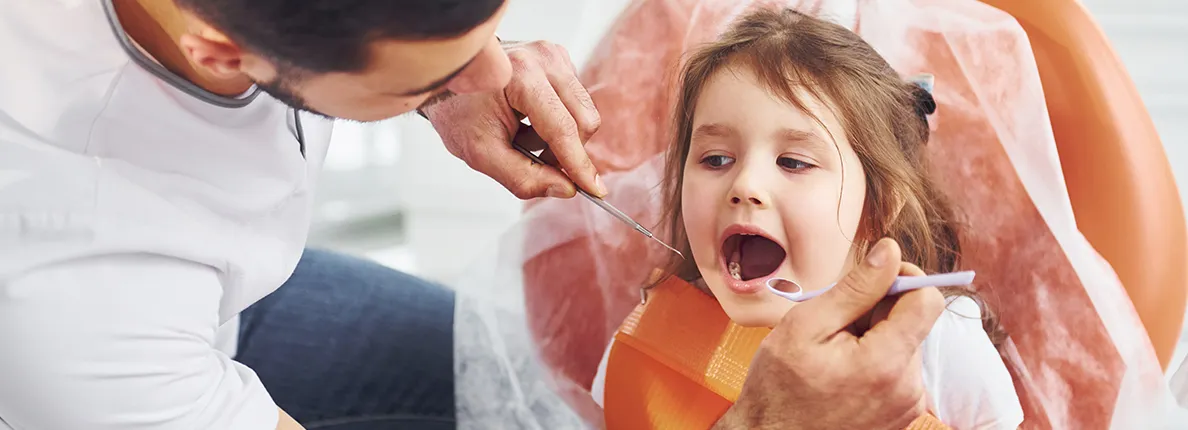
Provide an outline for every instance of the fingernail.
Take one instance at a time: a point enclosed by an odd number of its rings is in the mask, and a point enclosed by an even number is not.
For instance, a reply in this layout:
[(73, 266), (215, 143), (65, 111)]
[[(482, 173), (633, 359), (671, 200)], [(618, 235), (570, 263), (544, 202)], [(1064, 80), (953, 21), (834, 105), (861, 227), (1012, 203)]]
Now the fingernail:
[(595, 180), (595, 184), (598, 190), (600, 197), (608, 195), (608, 190), (602, 181), (600, 175), (596, 173)]
[(883, 240), (879, 240), (874, 246), (866, 258), (867, 264), (873, 267), (880, 267), (888, 263), (890, 255), (890, 245)]

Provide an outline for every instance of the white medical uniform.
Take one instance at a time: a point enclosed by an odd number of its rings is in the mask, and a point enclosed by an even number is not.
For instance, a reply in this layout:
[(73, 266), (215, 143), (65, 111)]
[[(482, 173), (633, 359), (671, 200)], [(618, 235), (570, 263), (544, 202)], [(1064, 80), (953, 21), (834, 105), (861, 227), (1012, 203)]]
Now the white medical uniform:
[(221, 97), (204, 91), (170, 74), (139, 50), (119, 28), (109, 0), (0, 0), (0, 191), (0, 429), (274, 429), (279, 410), (253, 371), (232, 360), (237, 339), (237, 313), (277, 288), (292, 274), (304, 247), (310, 222), (312, 190), (329, 142), (330, 123), (311, 116), (295, 119), (294, 111), (256, 90), (238, 97)]
[[(975, 302), (966, 296), (949, 299), (948, 310), (942, 314), (921, 347), (923, 384), (933, 403), (933, 413), (944, 423), (956, 430), (1016, 430), (1023, 420), (1023, 413), (1010, 375), (1000, 356), (983, 329), (980, 310)], [(614, 344), (613, 340), (605, 352), (592, 386), (592, 395), (597, 404), (604, 405), (605, 377), (610, 348)]]

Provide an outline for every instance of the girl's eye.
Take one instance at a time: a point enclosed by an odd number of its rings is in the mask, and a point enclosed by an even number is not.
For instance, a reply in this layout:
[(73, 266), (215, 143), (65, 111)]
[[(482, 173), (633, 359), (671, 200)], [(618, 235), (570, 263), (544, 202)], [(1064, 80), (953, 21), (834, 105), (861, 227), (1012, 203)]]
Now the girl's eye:
[(728, 156), (720, 155), (710, 155), (701, 159), (700, 163), (707, 165), (712, 168), (720, 168), (725, 166), (733, 162), (734, 160)]
[(777, 159), (777, 164), (781, 167), (788, 170), (795, 171), (802, 170), (810, 168), (815, 166), (808, 163), (798, 160), (794, 158), (786, 157), (781, 157)]

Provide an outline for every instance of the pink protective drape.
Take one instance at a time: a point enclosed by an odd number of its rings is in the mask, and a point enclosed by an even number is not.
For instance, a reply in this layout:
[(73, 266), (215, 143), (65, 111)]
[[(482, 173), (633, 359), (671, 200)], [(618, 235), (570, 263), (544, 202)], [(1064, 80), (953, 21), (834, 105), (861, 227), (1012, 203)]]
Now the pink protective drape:
[[(661, 154), (668, 144), (669, 110), (674, 99), (674, 79), (682, 51), (716, 37), (736, 14), (749, 7), (789, 6), (830, 18), (862, 34), (903, 76), (923, 72), (935, 74), (938, 106), (929, 152), (941, 185), (968, 221), (962, 238), (966, 265), (978, 271), (978, 288), (998, 313), (1011, 337), (1004, 351), (1026, 412), (1025, 428), (1142, 428), (1158, 403), (1161, 378), (1153, 350), (1115, 274), (1075, 229), (1034, 58), (1025, 34), (1010, 16), (973, 0), (887, 0), (875, 2), (841, 1), (638, 0), (628, 7), (599, 46), (582, 75), (602, 115), (603, 128), (586, 146), (613, 193), (607, 199), (646, 225), (659, 224)], [(599, 410), (589, 402), (588, 389), (604, 349), (617, 326), (638, 301), (638, 288), (666, 256), (664, 251), (582, 200), (534, 202), (524, 213), (535, 231), (525, 238), (523, 272), (529, 326), (545, 363), (567, 399), (583, 416), (595, 421)]]

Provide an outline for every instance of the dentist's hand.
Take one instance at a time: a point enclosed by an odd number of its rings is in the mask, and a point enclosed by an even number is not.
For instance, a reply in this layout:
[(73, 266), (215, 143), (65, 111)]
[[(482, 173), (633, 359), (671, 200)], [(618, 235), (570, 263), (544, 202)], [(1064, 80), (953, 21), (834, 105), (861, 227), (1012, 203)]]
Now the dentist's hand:
[(903, 429), (928, 411), (928, 405), (921, 374), (920, 346), (944, 308), (944, 299), (936, 288), (925, 288), (905, 293), (896, 300), (884, 318), (878, 318), (865, 332), (858, 327), (884, 298), (897, 274), (916, 275), (919, 269), (902, 265), (900, 249), (893, 240), (885, 239), (877, 243), (863, 262), (827, 293), (792, 308), (764, 341), (753, 360), (749, 374), (738, 400), (716, 425), (715, 429), (832, 429), (836, 428)]
[[(574, 183), (592, 194), (601, 196), (607, 194), (583, 145), (600, 127), (600, 117), (588, 92), (578, 79), (576, 70), (566, 50), (559, 45), (541, 41), (531, 42), (504, 42), (503, 46), (512, 66), (512, 77), (506, 88), (500, 92), (457, 95), (428, 107), (424, 111), (450, 152), (464, 161), (472, 168), (494, 179), (520, 199), (547, 197), (569, 198), (575, 195)], [(512, 140), (529, 150), (546, 150), (540, 157), (550, 164), (561, 166), (565, 172), (551, 166), (535, 164), (510, 146)], [(520, 121), (526, 114), (533, 127), (523, 126)]]

